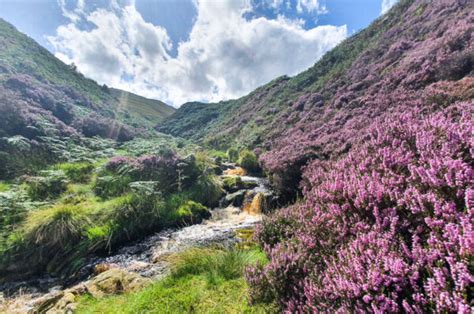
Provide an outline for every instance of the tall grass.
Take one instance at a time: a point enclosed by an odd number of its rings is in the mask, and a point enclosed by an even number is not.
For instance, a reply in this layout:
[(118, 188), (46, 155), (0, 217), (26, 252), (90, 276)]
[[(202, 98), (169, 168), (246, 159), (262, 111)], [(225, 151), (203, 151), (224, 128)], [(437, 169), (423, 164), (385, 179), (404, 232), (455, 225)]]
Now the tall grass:
[(267, 304), (261, 304), (250, 306), (248, 302), (248, 288), (243, 276), (244, 268), (259, 261), (264, 261), (265, 257), (260, 250), (254, 248), (250, 250), (196, 248), (172, 256), (167, 260), (173, 265), (171, 275), (164, 279), (138, 292), (100, 299), (95, 299), (85, 296), (79, 301), (78, 313), (136, 313), (140, 312), (153, 313), (270, 313), (277, 312), (273, 305)]

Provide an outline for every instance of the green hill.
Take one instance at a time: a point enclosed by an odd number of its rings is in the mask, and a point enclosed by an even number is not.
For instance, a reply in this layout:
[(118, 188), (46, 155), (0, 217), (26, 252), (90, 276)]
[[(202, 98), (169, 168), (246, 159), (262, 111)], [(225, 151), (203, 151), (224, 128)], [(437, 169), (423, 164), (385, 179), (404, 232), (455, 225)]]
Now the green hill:
[(119, 141), (127, 141), (138, 135), (146, 134), (143, 129), (151, 131), (154, 126), (174, 112), (173, 108), (159, 101), (144, 98), (134, 94), (109, 88), (83, 76), (73, 65), (67, 65), (58, 59), (47, 50), (0, 18), (0, 116), (3, 120), (0, 124), (0, 177), (10, 177), (30, 169), (29, 164), (39, 168), (50, 162), (72, 157), (71, 146), (83, 147), (87, 146), (86, 139), (95, 136)]

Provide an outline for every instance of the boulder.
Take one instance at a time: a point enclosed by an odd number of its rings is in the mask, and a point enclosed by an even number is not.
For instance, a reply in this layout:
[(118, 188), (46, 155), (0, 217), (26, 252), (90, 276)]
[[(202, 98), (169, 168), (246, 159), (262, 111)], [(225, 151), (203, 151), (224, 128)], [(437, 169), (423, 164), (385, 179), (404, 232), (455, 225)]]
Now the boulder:
[(47, 294), (42, 297), (35, 300), (32, 304), (32, 313), (64, 313), (73, 312), (77, 306), (76, 302), (79, 296), (89, 294), (93, 297), (98, 298), (111, 295), (128, 292), (133, 292), (141, 289), (152, 281), (135, 273), (126, 271), (118, 268), (109, 268), (90, 280), (63, 291), (55, 291)]
[(117, 268), (112, 268), (95, 277), (85, 284), (86, 287), (89, 294), (96, 298), (120, 293), (136, 291), (142, 288), (151, 281), (135, 273), (133, 273)]
[(226, 196), (223, 200), (221, 206), (223, 207), (231, 205), (236, 207), (240, 207), (242, 204), (244, 200), (245, 192), (244, 190), (241, 190), (227, 195)]

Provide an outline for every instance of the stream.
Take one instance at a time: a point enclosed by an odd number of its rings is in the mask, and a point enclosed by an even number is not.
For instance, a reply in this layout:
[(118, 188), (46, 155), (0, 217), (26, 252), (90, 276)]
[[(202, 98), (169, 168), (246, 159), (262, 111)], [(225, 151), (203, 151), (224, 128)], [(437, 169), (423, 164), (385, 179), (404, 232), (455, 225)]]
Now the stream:
[[(236, 230), (253, 228), (255, 224), (261, 220), (262, 212), (269, 209), (275, 197), (266, 178), (243, 175), (239, 175), (235, 165), (230, 164), (221, 176), (222, 178), (238, 175), (248, 188), (242, 188), (235, 191), (227, 191), (221, 202), (221, 206), (211, 210), (211, 217), (199, 224), (192, 225), (177, 229), (164, 230), (131, 244), (122, 247), (109, 256), (103, 257), (91, 257), (83, 269), (82, 277), (86, 280), (90, 278), (100, 269), (119, 268), (155, 280), (162, 278), (169, 273), (170, 268), (166, 258), (169, 254), (177, 253), (193, 247), (229, 246), (241, 240), (236, 237)], [(34, 301), (42, 296), (66, 289), (57, 279), (49, 277), (42, 277), (31, 280), (0, 285), (0, 313), (2, 303), (8, 302), (23, 303), (20, 311), (14, 311), (20, 313), (34, 310)]]

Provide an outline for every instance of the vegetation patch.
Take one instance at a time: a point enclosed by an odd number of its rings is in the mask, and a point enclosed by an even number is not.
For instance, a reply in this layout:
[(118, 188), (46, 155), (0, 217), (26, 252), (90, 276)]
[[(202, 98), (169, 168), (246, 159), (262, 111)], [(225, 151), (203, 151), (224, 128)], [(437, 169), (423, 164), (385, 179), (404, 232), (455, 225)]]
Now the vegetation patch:
[(228, 250), (216, 249), (192, 249), (183, 253), (170, 257), (173, 267), (171, 275), (165, 279), (150, 286), (138, 292), (125, 294), (113, 297), (101, 298), (83, 297), (78, 307), (78, 313), (92, 313), (109, 312), (132, 313), (140, 312), (155, 313), (184, 312), (209, 313), (260, 313), (277, 312), (271, 304), (258, 304), (250, 306), (248, 302), (248, 287), (243, 277), (243, 272), (245, 268), (256, 263), (265, 263), (265, 256), (260, 250), (253, 247), (253, 249), (243, 250), (232, 249)]

